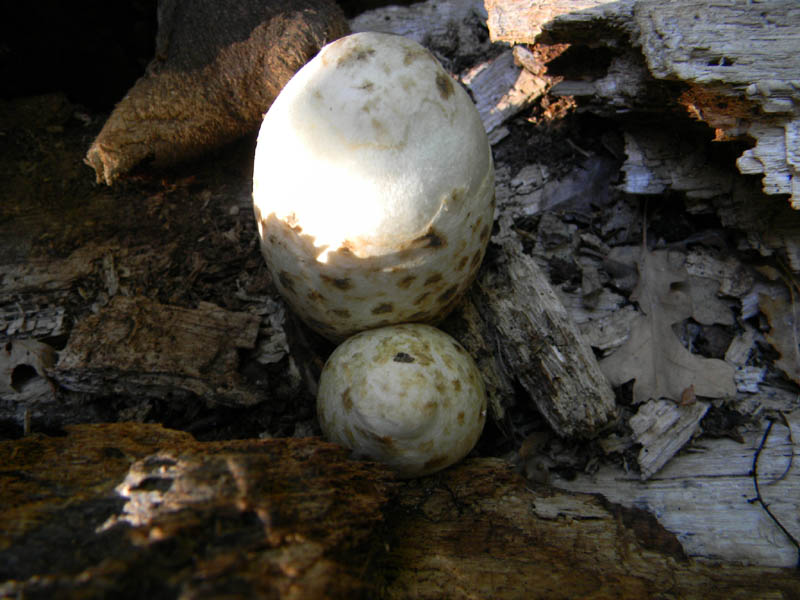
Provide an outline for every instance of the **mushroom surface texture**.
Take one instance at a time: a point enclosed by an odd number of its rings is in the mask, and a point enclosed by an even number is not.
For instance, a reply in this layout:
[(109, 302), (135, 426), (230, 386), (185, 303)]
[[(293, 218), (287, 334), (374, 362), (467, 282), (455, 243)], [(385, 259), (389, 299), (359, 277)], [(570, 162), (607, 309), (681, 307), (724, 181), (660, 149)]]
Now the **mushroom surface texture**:
[(359, 331), (401, 322), (437, 323), (451, 310), (468, 287), (480, 266), (492, 229), (494, 209), (494, 170), (491, 151), (479, 114), (466, 92), (420, 44), (402, 37), (383, 33), (357, 33), (328, 44), (288, 82), (265, 116), (257, 142), (253, 179), (254, 210), (261, 240), (261, 248), (277, 288), (296, 313), (314, 330), (338, 342)]
[(435, 472), (455, 463), (468, 454), (480, 437), (486, 417), (486, 397), (482, 377), (473, 360), (459, 343), (447, 334), (431, 326), (422, 324), (402, 324), (362, 332), (346, 340), (331, 354), (322, 371), (317, 398), (317, 412), (321, 428), (327, 439), (352, 449), (356, 455), (385, 463), (406, 479)]

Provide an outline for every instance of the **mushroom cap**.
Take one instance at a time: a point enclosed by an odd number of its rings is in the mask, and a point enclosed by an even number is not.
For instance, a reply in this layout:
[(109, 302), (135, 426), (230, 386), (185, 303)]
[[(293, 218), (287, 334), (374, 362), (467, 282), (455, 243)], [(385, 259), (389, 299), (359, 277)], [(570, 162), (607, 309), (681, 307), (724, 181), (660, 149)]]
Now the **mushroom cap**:
[(471, 281), (481, 262), (490, 235), (494, 209), (494, 172), (491, 151), (481, 120), (468, 95), (424, 47), (403, 37), (378, 33), (357, 33), (328, 44), (288, 82), (265, 116), (258, 139), (254, 164), (253, 197), (262, 250), (277, 287), (295, 312), (313, 328), (330, 339), (339, 340), (364, 329), (405, 321), (436, 322), (449, 313)]
[(403, 324), (365, 331), (350, 338), (335, 349), (323, 368), (317, 398), (317, 412), (321, 428), (327, 439), (350, 448), (356, 453), (387, 464), (402, 477), (415, 477), (435, 472), (459, 461), (474, 447), (483, 429), (486, 412), (486, 397), (482, 377), (473, 360), (456, 340), (436, 328), (421, 324)]

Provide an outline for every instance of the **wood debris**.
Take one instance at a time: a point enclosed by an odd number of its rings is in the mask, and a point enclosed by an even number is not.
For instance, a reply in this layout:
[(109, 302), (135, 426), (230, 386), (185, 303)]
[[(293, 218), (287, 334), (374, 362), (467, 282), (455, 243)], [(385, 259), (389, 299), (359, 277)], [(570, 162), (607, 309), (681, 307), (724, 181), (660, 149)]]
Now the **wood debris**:
[(166, 390), (179, 390), (213, 401), (253, 404), (257, 399), (242, 383), (238, 374), (237, 348), (254, 348), (258, 331), (258, 319), (252, 315), (231, 312), (210, 304), (192, 310), (160, 305), (145, 298), (130, 298), (118, 296), (96, 315), (86, 318), (73, 329), (68, 345), (61, 354), (53, 372), (55, 379), (65, 388), (77, 391), (106, 394), (162, 393)]

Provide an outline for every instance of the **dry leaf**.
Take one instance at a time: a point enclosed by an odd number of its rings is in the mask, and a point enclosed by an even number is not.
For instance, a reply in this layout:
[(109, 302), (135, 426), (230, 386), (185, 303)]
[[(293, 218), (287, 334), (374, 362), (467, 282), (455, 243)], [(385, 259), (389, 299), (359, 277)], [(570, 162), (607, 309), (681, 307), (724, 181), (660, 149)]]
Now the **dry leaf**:
[(800, 384), (800, 348), (798, 348), (797, 314), (800, 310), (794, 302), (789, 302), (783, 298), (774, 298), (764, 294), (759, 294), (759, 307), (769, 321), (771, 329), (764, 337), (781, 356), (779, 360), (775, 361), (775, 365), (794, 381)]
[(706, 358), (692, 353), (683, 346), (672, 330), (672, 325), (693, 316), (693, 302), (690, 294), (686, 293), (689, 278), (683, 267), (683, 257), (666, 251), (650, 252), (642, 249), (638, 263), (639, 281), (630, 298), (639, 304), (640, 314), (634, 321), (627, 341), (615, 352), (600, 362), (601, 368), (611, 383), (616, 386), (634, 379), (633, 395), (635, 404), (651, 399), (666, 398), (678, 401), (689, 386), (693, 386), (697, 396), (714, 398), (735, 395), (734, 366), (722, 360)]

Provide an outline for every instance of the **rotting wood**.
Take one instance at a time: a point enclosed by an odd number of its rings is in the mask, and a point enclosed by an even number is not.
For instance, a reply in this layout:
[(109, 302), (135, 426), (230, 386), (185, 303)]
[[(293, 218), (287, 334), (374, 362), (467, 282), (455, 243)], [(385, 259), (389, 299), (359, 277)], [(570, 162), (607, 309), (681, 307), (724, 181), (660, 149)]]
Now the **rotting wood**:
[(376, 552), (369, 538), (382, 520), (381, 510), (392, 491), (392, 476), (380, 465), (350, 461), (343, 449), (317, 439), (246, 440), (209, 443), (196, 442), (191, 435), (150, 424), (121, 424), (68, 426), (64, 436), (49, 437), (39, 434), (18, 440), (0, 442), (0, 462), (3, 466), (3, 493), (0, 497), (0, 597), (142, 597), (155, 594), (162, 597), (335, 598), (365, 597), (375, 584), (365, 574)]
[[(789, 195), (793, 208), (800, 208), (800, 81), (800, 57), (796, 50), (800, 42), (800, 7), (792, 0), (774, 0), (758, 3), (717, 3), (686, 0), (664, 3), (641, 0), (567, 0), (534, 4), (521, 0), (487, 0), (488, 22), (492, 39), (515, 43), (558, 42), (605, 46), (618, 52), (620, 46), (631, 45), (643, 54), (651, 79), (681, 82), (687, 85), (675, 89), (675, 94), (662, 99), (662, 108), (670, 103), (683, 105), (693, 116), (718, 130), (717, 139), (751, 138), (757, 140), (755, 146), (745, 151), (736, 162), (741, 174), (762, 174), (765, 194)], [(649, 87), (641, 69), (614, 68), (613, 60), (606, 85), (598, 78), (593, 82), (563, 82), (562, 92), (602, 96), (609, 90), (616, 101), (604, 101), (605, 106), (637, 104), (624, 96), (634, 97)], [(632, 83), (622, 83), (632, 72), (637, 73)]]
[(123, 394), (162, 393), (172, 390), (195, 394), (206, 400), (252, 404), (257, 400), (239, 379), (237, 348), (254, 348), (260, 320), (252, 315), (233, 312), (208, 304), (192, 309), (161, 305), (142, 297), (132, 298), (117, 296), (97, 314), (83, 320), (73, 329), (67, 346), (61, 354), (52, 374), (59, 384), (71, 390), (103, 394)]
[[(702, 439), (675, 457), (645, 483), (634, 473), (627, 473), (619, 467), (604, 465), (593, 475), (580, 475), (571, 481), (557, 477), (552, 479), (553, 484), (562, 489), (602, 494), (609, 501), (631, 507), (644, 508), (654, 515), (663, 526), (674, 534), (690, 556), (734, 563), (787, 567), (795, 567), (798, 559), (797, 551), (758, 505), (749, 502), (755, 495), (752, 474), (754, 455), (758, 448), (766, 425), (762, 423), (751, 427), (743, 433), (744, 444), (730, 439)], [(759, 474), (761, 487), (765, 499), (786, 528), (796, 535), (800, 530), (800, 515), (797, 510), (797, 500), (800, 496), (800, 470), (795, 460), (792, 465), (791, 458), (796, 452), (785, 426), (777, 422), (760, 459)], [(789, 418), (795, 441), (800, 435), (800, 425), (795, 414)]]
[(349, 460), (342, 449), (316, 439), (247, 440), (205, 443), (157, 425), (119, 424), (69, 426), (63, 436), (34, 435), (20, 440), (0, 442), (0, 459), (6, 470), (7, 492), (0, 497), (0, 596), (89, 597), (150, 594), (201, 597), (220, 596), (290, 598), (498, 598), (638, 598), (792, 598), (798, 586), (795, 570), (708, 564), (686, 558), (677, 540), (644, 511), (612, 504), (597, 496), (530, 486), (500, 459), (473, 459), (432, 476), (397, 484), (382, 466)]
[(793, 598), (797, 590), (797, 573), (792, 569), (773, 569), (709, 564), (686, 559), (677, 540), (654, 521), (653, 517), (639, 508), (621, 508), (597, 496), (567, 494), (544, 487), (529, 487), (498, 460), (484, 459), (465, 462), (436, 476), (406, 483), (389, 507), (389, 531), (392, 535), (388, 553), (379, 560), (375, 571), (386, 580), (383, 597), (395, 599), (414, 598), (626, 598), (751, 598), (756, 597)]
[[(589, 346), (585, 343), (544, 275), (533, 260), (521, 252), (505, 246), (490, 246), (485, 265), (467, 296), (476, 309), (462, 312), (462, 318), (480, 315), (480, 321), (467, 327), (471, 334), (462, 338), (456, 330), (451, 330), (473, 356), (493, 355), (492, 371), (502, 364), (502, 376), (490, 371), (489, 392), (501, 391), (507, 394), (510, 380), (518, 383), (555, 432), (563, 436), (593, 437), (615, 420), (616, 412), (614, 393), (603, 375)], [(512, 401), (508, 395), (491, 401), (492, 405)]]

